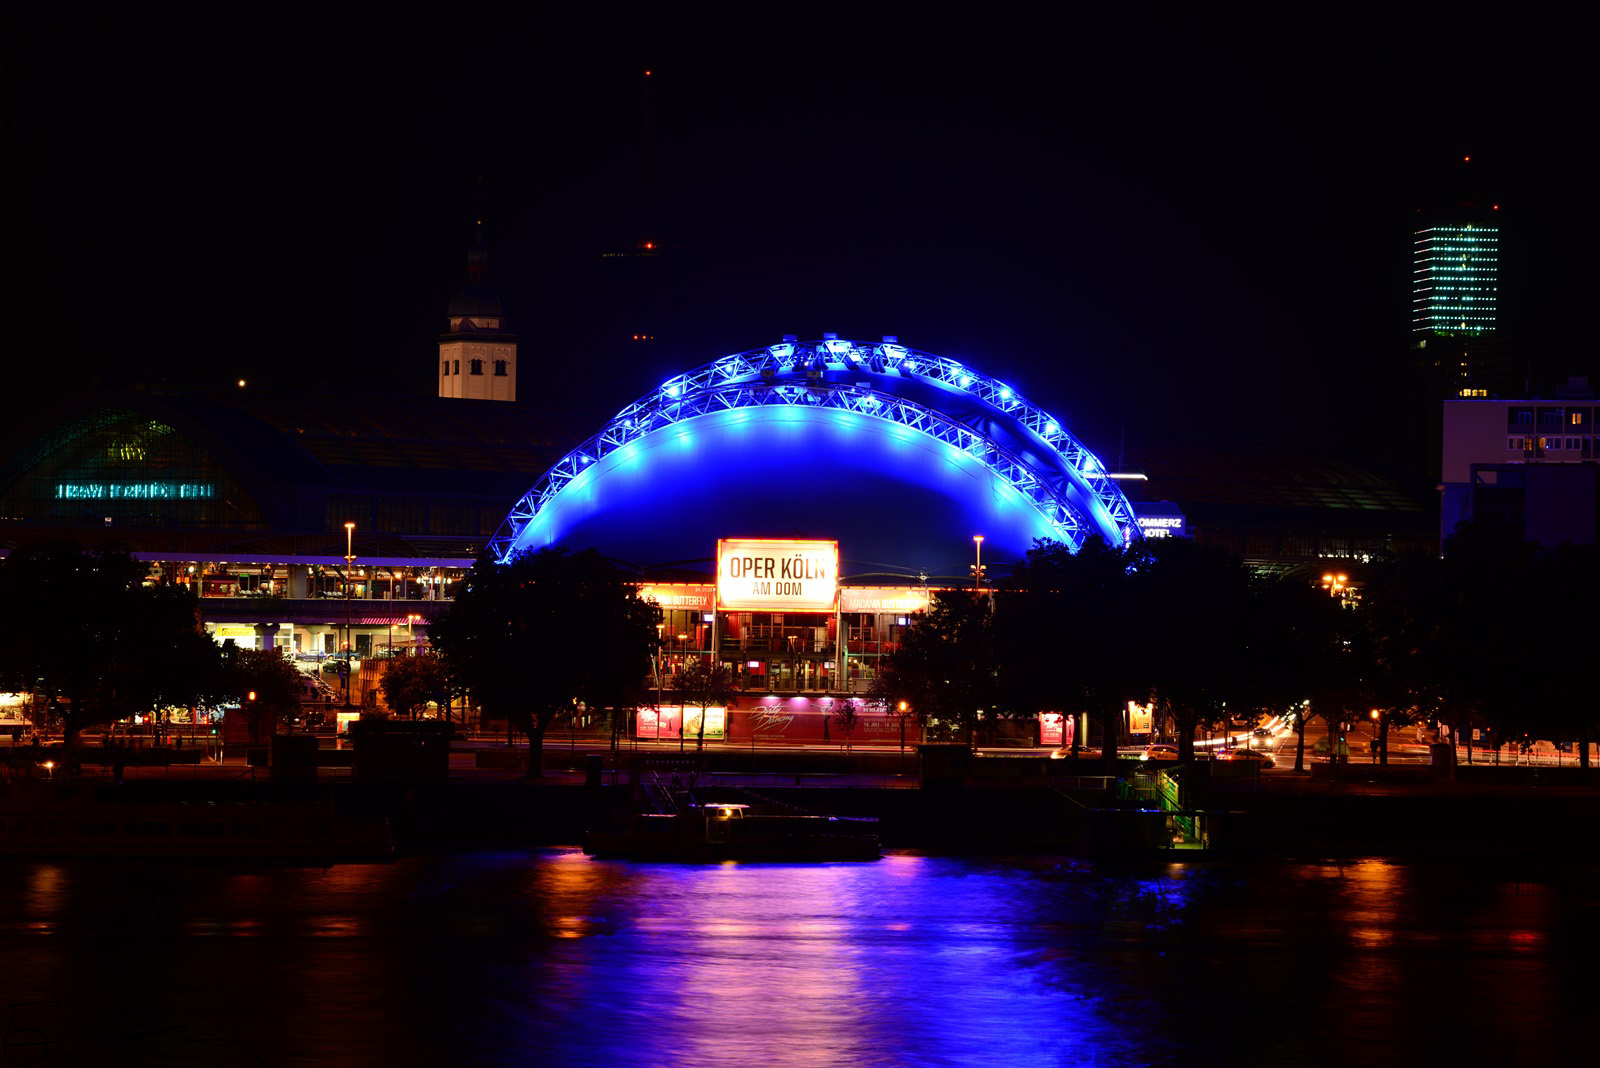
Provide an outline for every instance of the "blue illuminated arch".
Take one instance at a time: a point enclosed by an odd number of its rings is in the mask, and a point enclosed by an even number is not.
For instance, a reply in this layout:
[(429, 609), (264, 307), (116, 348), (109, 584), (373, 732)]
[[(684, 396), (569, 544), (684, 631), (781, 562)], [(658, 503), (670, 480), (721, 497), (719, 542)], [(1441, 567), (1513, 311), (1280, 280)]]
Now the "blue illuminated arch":
[(837, 412), (843, 419), (875, 421), (924, 438), (981, 463), (991, 477), (1036, 512), (1052, 535), (1076, 551), (1091, 532), (1117, 546), (1138, 535), (1131, 505), (1097, 459), (1053, 417), (1004, 384), (954, 360), (911, 349), (892, 340), (865, 345), (829, 337), (817, 342), (786, 342), (725, 357), (671, 379), (620, 411), (597, 433), (553, 465), (513, 507), (489, 546), (499, 561), (531, 544), (530, 533), (540, 517), (562, 494), (573, 492), (609, 460), (624, 460), (630, 452), (699, 421), (717, 422), (729, 413), (781, 408)]

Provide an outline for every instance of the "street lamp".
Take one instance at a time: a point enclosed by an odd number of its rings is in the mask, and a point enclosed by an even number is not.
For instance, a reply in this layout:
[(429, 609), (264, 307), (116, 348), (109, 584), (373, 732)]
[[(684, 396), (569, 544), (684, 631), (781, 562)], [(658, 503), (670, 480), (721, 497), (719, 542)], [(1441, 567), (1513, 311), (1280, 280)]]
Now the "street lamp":
[(981, 545), (984, 539), (982, 534), (972, 536), (975, 546), (975, 562), (973, 566), (974, 588), (975, 592), (981, 592), (981, 583), (983, 572), (983, 566), (981, 562)]
[(654, 658), (655, 674), (657, 680), (658, 696), (657, 709), (659, 713), (663, 698), (663, 683), (661, 665), (661, 655), (665, 622), (659, 622), (655, 625), (657, 632), (657, 641)]
[(679, 677), (679, 712), (677, 720), (677, 726), (680, 737), (680, 753), (683, 749), (684, 743), (685, 719), (684, 708), (682, 704), (683, 696), (682, 677), (687, 668), (687, 642), (689, 637), (689, 633), (678, 633), (675, 640), (680, 643), (678, 673)]
[(350, 682), (351, 666), (350, 662), (351, 642), (351, 574), (356, 557), (353, 553), (353, 532), (356, 523), (352, 521), (344, 523), (347, 535), (347, 544), (345, 582), (347, 613), (344, 642), (344, 707), (350, 707)]

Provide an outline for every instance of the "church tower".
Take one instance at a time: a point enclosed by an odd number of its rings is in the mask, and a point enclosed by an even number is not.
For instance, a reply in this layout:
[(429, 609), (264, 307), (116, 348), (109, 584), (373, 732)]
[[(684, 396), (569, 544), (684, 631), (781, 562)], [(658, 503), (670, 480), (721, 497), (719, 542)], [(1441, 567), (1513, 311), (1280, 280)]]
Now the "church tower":
[(516, 338), (505, 331), (501, 304), (497, 291), (489, 284), (488, 259), (480, 220), (476, 241), (467, 258), (467, 282), (448, 307), (449, 331), (440, 336), (439, 397), (444, 398), (509, 401), (516, 400)]

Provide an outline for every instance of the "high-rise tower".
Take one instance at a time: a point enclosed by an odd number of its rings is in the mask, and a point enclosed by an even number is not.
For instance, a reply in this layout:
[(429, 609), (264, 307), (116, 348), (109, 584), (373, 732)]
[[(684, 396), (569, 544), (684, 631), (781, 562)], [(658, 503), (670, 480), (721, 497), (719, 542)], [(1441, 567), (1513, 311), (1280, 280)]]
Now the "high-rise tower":
[(505, 331), (499, 294), (489, 283), (488, 258), (480, 221), (476, 241), (467, 258), (467, 281), (448, 307), (449, 331), (440, 336), (439, 397), (446, 398), (516, 401), (517, 348), (515, 336)]
[(1412, 341), (1435, 397), (1483, 397), (1517, 392), (1521, 385), (1508, 376), (1501, 335), (1499, 206), (1473, 193), (1441, 197), (1439, 207), (1418, 212), (1418, 225), (1413, 238)]
[(1415, 234), (1413, 317), (1413, 332), (1421, 337), (1481, 337), (1497, 330), (1498, 268), (1498, 227), (1465, 220), (1457, 224), (1440, 224), (1424, 228)]

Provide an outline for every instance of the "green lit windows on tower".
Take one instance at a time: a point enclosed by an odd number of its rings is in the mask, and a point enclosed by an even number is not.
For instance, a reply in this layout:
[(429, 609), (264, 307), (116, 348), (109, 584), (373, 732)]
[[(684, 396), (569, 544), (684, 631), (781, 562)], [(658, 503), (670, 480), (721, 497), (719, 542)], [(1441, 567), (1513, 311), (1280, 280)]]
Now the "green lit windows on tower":
[(1414, 243), (1413, 334), (1480, 335), (1495, 332), (1498, 289), (1498, 227), (1469, 224), (1434, 226), (1417, 232)]

